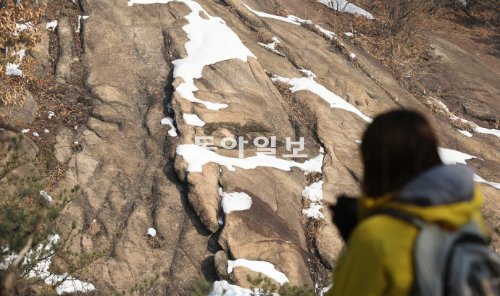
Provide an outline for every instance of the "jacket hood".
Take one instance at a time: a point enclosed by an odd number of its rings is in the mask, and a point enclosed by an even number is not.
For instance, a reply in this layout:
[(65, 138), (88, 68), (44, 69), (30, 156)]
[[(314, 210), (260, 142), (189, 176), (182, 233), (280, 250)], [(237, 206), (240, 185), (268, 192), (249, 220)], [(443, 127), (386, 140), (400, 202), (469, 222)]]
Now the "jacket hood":
[(473, 178), (474, 174), (471, 169), (464, 165), (440, 165), (426, 171), (407, 184), (400, 192), (396, 194), (395, 199), (399, 202), (407, 204), (411, 204), (425, 206), (429, 206), (444, 205), (471, 200), (473, 197), (474, 185)]
[(458, 227), (467, 223), (472, 219), (482, 221), (480, 212), (479, 210), (483, 203), (483, 199), (478, 186), (475, 185), (473, 179), (474, 174), (472, 170), (463, 165), (440, 165), (426, 171), (408, 183), (403, 189), (396, 193), (392, 193), (378, 198), (361, 197), (361, 218), (365, 217), (378, 211), (385, 208), (389, 208), (416, 216), (425, 221), (441, 223), (455, 227)]

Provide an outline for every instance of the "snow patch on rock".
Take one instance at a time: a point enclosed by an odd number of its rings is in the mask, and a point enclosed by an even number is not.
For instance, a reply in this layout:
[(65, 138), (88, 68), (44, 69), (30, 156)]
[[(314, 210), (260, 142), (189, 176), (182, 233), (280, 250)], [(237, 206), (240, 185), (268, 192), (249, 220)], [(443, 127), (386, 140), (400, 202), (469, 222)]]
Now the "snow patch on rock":
[(168, 3), (172, 1), (178, 1), (187, 5), (192, 10), (185, 18), (189, 23), (182, 28), (186, 33), (189, 40), (185, 45), (187, 57), (173, 61), (174, 67), (173, 78), (182, 78), (183, 82), (175, 90), (185, 99), (192, 102), (202, 104), (207, 108), (213, 110), (218, 110), (229, 107), (227, 104), (209, 102), (196, 98), (194, 94), (198, 89), (195, 85), (195, 79), (202, 78), (202, 72), (204, 67), (224, 61), (234, 59), (238, 59), (242, 61), (247, 62), (248, 57), (255, 57), (249, 49), (245, 46), (237, 35), (228, 27), (223, 19), (209, 15), (198, 2), (191, 0), (129, 0), (127, 5), (131, 6), (137, 4)]
[(373, 15), (364, 9), (349, 2), (345, 0), (319, 0), (317, 1), (325, 5), (334, 10), (341, 12), (345, 12), (358, 15), (363, 16), (369, 19), (374, 19)]
[[(457, 116), (450, 112), (449, 108), (442, 102), (440, 100), (433, 98), (431, 98), (427, 101), (430, 103), (438, 106), (445, 112), (446, 112), (449, 117), (451, 121), (458, 121), (464, 124), (472, 126), (474, 132), (483, 134), (487, 134), (492, 135), (498, 137), (500, 137), (500, 130), (496, 129), (490, 129), (481, 127), (478, 125), (474, 123), (463, 118)], [(458, 131), (468, 137), (472, 137), (472, 134), (470, 132), (456, 129), (458, 130)]]
[[(59, 295), (70, 293), (82, 292), (83, 293), (94, 291), (96, 287), (92, 284), (81, 281), (72, 277), (67, 273), (60, 275), (54, 275), (49, 272), (49, 268), (51, 264), (52, 256), (48, 256), (48, 257), (39, 261), (28, 273), (28, 277), (37, 277), (42, 279), (47, 285), (51, 285), (56, 287), (56, 293)], [(46, 245), (41, 244), (34, 250), (30, 250), (26, 257), (27, 258), (35, 258), (44, 257), (53, 249), (54, 245), (58, 243), (60, 238), (57, 234), (49, 237)], [(23, 264), (29, 264), (29, 259), (26, 259)]]
[[(438, 152), (442, 161), (446, 164), (462, 164), (467, 165), (466, 161), (468, 160), (478, 158), (475, 156), (471, 155), (458, 151), (450, 149), (443, 148), (439, 148)], [(493, 187), (500, 190), (500, 183), (492, 182), (486, 180), (475, 173), (474, 178), (475, 182), (483, 183)]]
[(169, 129), (168, 134), (172, 137), (177, 137), (177, 132), (175, 127), (174, 124), (173, 118), (169, 117), (166, 117), (161, 120), (161, 125), (171, 126), (170, 127), (170, 131)]
[(75, 32), (78, 33), (81, 31), (81, 25), (82, 21), (87, 19), (88, 18), (90, 17), (88, 16), (79, 15), (78, 17), (77, 26), (77, 30), (76, 28)]
[(186, 123), (187, 124), (193, 126), (203, 127), (206, 123), (199, 118), (196, 114), (190, 114), (184, 113), (183, 116), (183, 118)]
[(156, 229), (152, 228), (148, 228), (147, 232), (147, 236), (148, 235), (152, 237), (154, 237), (158, 234), (157, 233)]
[(308, 207), (302, 210), (302, 213), (309, 218), (318, 219), (323, 219), (325, 218), (321, 210), (323, 207), (323, 205), (319, 203), (310, 203)]
[(6, 68), (6, 74), (10, 76), (17, 76), (22, 77), (23, 75), (23, 74), (22, 70), (19, 69), (20, 65), (21, 64), (7, 63)]
[(222, 200), (222, 207), (225, 214), (229, 214), (236, 211), (242, 211), (250, 209), (252, 204), (252, 200), (250, 196), (243, 192), (234, 192), (228, 193), (223, 191), (222, 188), (219, 188), (219, 195)]
[(274, 76), (271, 80), (281, 82), (291, 85), (290, 90), (294, 93), (300, 91), (309, 91), (315, 94), (321, 98), (328, 103), (329, 103), (331, 108), (343, 109), (350, 112), (354, 113), (367, 122), (371, 122), (373, 120), (371, 118), (363, 114), (362, 112), (352, 105), (322, 85), (316, 82), (313, 78), (309, 77), (293, 78), (287, 78), (278, 76)]
[(50, 30), (54, 31), (58, 24), (58, 21), (56, 20), (52, 20), (54, 21), (51, 21), (46, 24), (46, 29), (48, 30)]
[(213, 283), (213, 287), (209, 295), (207, 296), (250, 296), (255, 294), (249, 289), (246, 289), (238, 286), (229, 284), (227, 281), (217, 281)]
[(228, 260), (228, 267), (227, 269), (228, 273), (232, 273), (235, 267), (239, 267), (238, 266), (247, 268), (255, 272), (261, 273), (277, 282), (281, 285), (285, 284), (289, 281), (286, 275), (280, 271), (276, 270), (273, 264), (265, 261), (253, 261), (245, 259), (238, 259), (236, 260)]
[(321, 211), (323, 207), (322, 203), (323, 197), (323, 185), (324, 181), (319, 181), (314, 183), (313, 183), (305, 188), (302, 192), (302, 197), (310, 200), (311, 202), (308, 207), (302, 210), (302, 213), (309, 218), (320, 219), (325, 218)]
[(272, 52), (280, 56), (286, 57), (285, 56), (285, 55), (276, 49), (276, 45), (280, 43), (279, 39), (277, 37), (273, 37), (272, 40), (273, 40), (272, 42), (267, 44), (259, 42), (258, 43), (259, 45)]
[[(244, 6), (252, 12), (258, 16), (264, 18), (268, 18), (277, 20), (282, 21), (296, 25), (306, 24), (311, 25), (314, 23), (310, 20), (305, 20), (293, 15), (289, 15), (286, 17), (276, 15), (267, 13), (255, 10), (248, 6), (247, 4), (243, 3)], [(314, 27), (329, 39), (331, 40), (336, 38), (337, 36), (334, 32), (327, 30), (316, 24), (314, 24)]]
[(323, 200), (323, 189), (322, 189), (324, 181), (320, 181), (313, 183), (305, 188), (302, 192), (302, 197), (308, 199), (313, 202), (319, 202)]
[(244, 169), (254, 169), (258, 167), (270, 167), (286, 171), (290, 171), (292, 167), (296, 167), (302, 170), (307, 174), (311, 172), (321, 172), (321, 168), (324, 155), (321, 153), (314, 158), (301, 163), (293, 161), (281, 159), (265, 154), (258, 154), (254, 156), (245, 158), (234, 158), (220, 155), (201, 146), (193, 144), (184, 144), (178, 146), (176, 151), (178, 155), (182, 156), (188, 164), (187, 170), (190, 172), (202, 172), (203, 165), (212, 162), (225, 166), (229, 171), (235, 171), (235, 166)]

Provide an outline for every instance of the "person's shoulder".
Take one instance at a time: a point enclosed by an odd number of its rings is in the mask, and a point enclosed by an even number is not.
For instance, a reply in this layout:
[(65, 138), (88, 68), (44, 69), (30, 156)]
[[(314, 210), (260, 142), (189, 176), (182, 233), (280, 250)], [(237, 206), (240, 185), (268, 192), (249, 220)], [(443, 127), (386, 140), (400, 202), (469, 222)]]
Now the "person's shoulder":
[(381, 214), (377, 214), (379, 215), (374, 215), (363, 220), (355, 229), (353, 235), (363, 240), (369, 240), (374, 239), (379, 240), (383, 237), (388, 237), (400, 234), (401, 232), (405, 232), (414, 227), (403, 220), (387, 215)]

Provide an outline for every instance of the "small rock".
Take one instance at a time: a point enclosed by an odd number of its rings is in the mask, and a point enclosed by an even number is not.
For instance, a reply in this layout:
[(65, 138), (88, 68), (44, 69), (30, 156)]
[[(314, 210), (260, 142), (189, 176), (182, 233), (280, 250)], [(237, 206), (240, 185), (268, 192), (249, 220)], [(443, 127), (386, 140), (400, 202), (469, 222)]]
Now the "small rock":
[(31, 124), (35, 119), (38, 112), (38, 105), (31, 93), (27, 92), (22, 99), (20, 94), (17, 95), (20, 101), (21, 99), (23, 103), (19, 106), (15, 106), (8, 108), (8, 112), (13, 122), (18, 122), (24, 124)]
[(490, 121), (494, 122), (500, 120), (497, 114), (492, 108), (481, 102), (477, 100), (471, 100), (467, 99), (465, 100), (461, 100), (461, 104), (464, 109), (465, 113), (473, 117), (481, 120)]
[(227, 280), (228, 278), (227, 268), (228, 262), (228, 258), (226, 252), (221, 250), (216, 253), (214, 257), (215, 257), (215, 267), (219, 278)]

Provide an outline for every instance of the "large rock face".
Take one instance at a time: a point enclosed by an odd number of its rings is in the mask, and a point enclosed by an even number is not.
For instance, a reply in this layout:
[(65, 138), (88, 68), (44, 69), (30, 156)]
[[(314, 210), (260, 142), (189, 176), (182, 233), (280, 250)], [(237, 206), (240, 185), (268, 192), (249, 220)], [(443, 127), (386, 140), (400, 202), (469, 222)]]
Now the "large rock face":
[[(158, 1), (165, 3), (127, 6), (126, 1), (84, 0), (82, 4), (85, 15), (91, 16), (83, 23), (84, 57), (86, 85), (93, 98), (93, 110), (87, 125), (77, 130), (61, 130), (57, 138), (56, 153), (59, 162), (69, 162), (69, 169), (62, 186), (81, 185), (84, 193), (67, 207), (60, 224), (61, 229), (69, 231), (70, 220), (76, 221), (81, 232), (73, 241), (74, 250), (80, 252), (104, 251), (106, 255), (93, 263), (89, 277), (103, 295), (126, 290), (144, 280), (160, 276), (159, 284), (150, 291), (150, 295), (187, 295), (186, 288), (193, 279), (204, 277), (209, 280), (226, 279), (248, 286), (246, 275), (256, 271), (243, 266), (227, 269), (231, 262), (240, 259), (270, 263), (294, 285), (306, 284), (319, 290), (329, 284), (328, 270), (333, 267), (343, 245), (330, 221), (330, 215), (324, 207), (316, 218), (308, 217), (314, 206), (320, 209), (322, 202), (334, 203), (338, 193), (357, 194), (362, 171), (358, 150), (359, 140), (369, 118), (389, 109), (400, 107), (413, 108), (428, 114), (427, 109), (393, 78), (380, 63), (348, 41), (331, 41), (309, 25), (260, 16), (237, 1)], [(499, 181), (498, 137), (489, 135), (463, 136), (447, 121), (431, 116), (443, 146), (479, 157), (468, 162), (488, 181)], [(232, 58), (214, 62), (202, 60), (214, 41), (235, 43), (251, 52), (246, 59)], [(464, 102), (467, 113), (475, 119), (491, 119), (498, 110), (498, 103), (484, 99), (478, 106)], [(259, 137), (276, 137), (277, 156), (254, 157), (258, 149), (254, 141)], [(201, 76), (193, 75), (194, 92), (186, 91), (194, 64), (181, 71), (181, 60), (200, 53)], [(498, 190), (486, 184), (483, 189), (487, 199), (486, 215), (498, 215)], [(283, 158), (287, 152), (286, 138), (296, 141), (304, 137), (304, 158)], [(318, 9), (318, 2), (289, 1), (288, 13), (303, 17), (299, 8)], [(240, 158), (238, 148), (226, 149), (220, 141), (237, 141), (239, 136), (246, 140), (244, 158)], [(192, 148), (200, 137), (209, 137), (217, 149), (214, 153)], [(249, 0), (244, 3), (257, 11), (275, 12), (266, 0)], [(225, 26), (232, 32), (222, 41), (211, 35), (209, 24), (215, 27)], [(303, 189), (318, 183), (324, 195), (324, 201), (308, 196)], [(206, 24), (206, 35), (198, 36), (190, 31), (189, 24)], [(499, 87), (488, 82), (484, 88), (493, 96), (498, 95)], [(258, 44), (272, 42), (275, 36), (280, 43), (271, 50)], [(149, 227), (156, 229), (158, 235), (154, 239), (145, 235)], [(241, 208), (240, 197), (251, 200), (251, 206)], [(224, 104), (222, 108), (212, 108), (206, 102)], [(76, 141), (82, 149), (69, 149)], [(237, 208), (230, 211), (224, 206), (229, 204)]]

